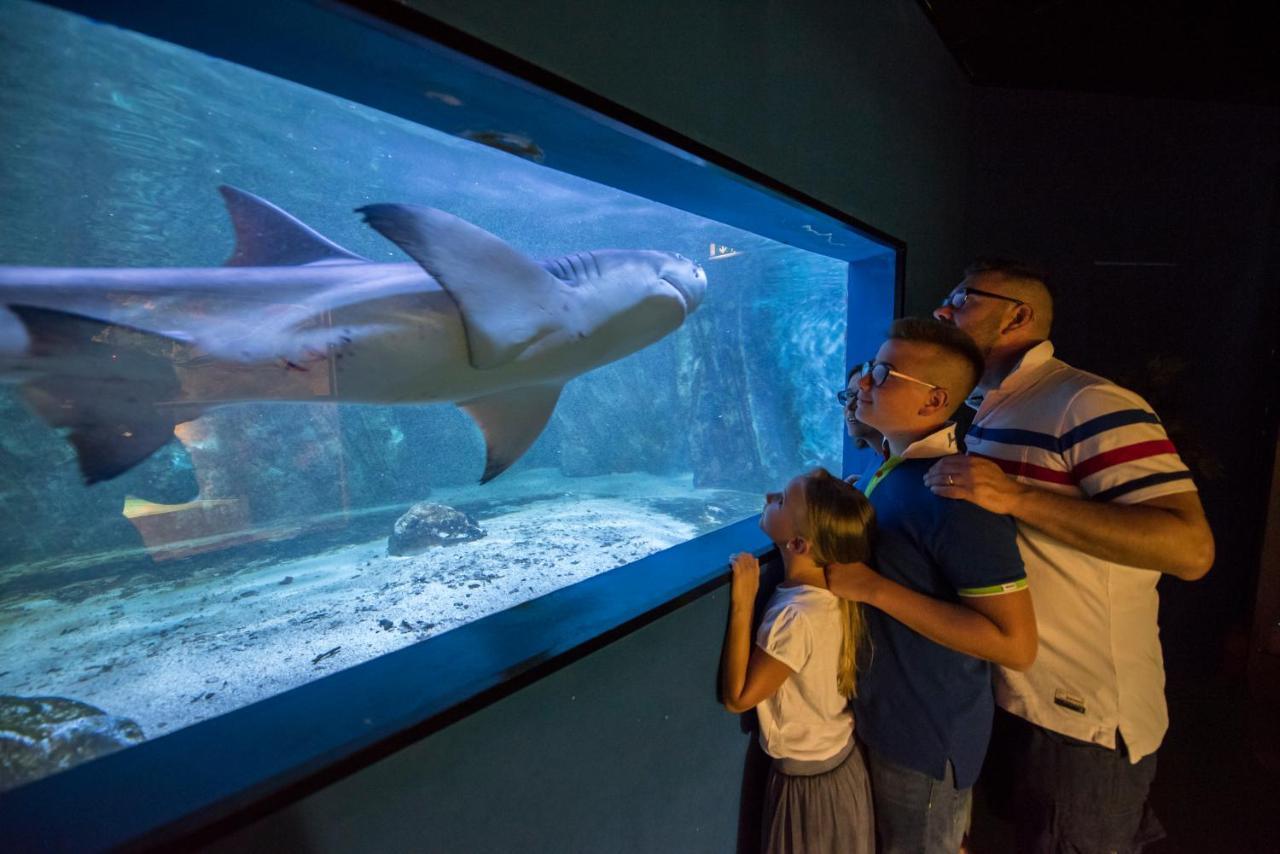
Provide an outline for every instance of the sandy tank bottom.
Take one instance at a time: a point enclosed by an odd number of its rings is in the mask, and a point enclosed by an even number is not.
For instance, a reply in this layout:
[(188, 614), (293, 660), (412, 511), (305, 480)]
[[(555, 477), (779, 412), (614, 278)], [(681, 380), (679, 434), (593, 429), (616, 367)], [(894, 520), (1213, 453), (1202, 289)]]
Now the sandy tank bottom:
[[(148, 739), (230, 711), (644, 557), (751, 514), (760, 499), (742, 493), (692, 489), (690, 479), (631, 474), (569, 479), (539, 470), (503, 490), (513, 500), (476, 519), (488, 536), (410, 556), (388, 556), (386, 537), (279, 562), (258, 562), (213, 578), (153, 581), (68, 602), (53, 596), (0, 603), (0, 694), (73, 698), (138, 723)], [(430, 500), (449, 504), (480, 496), (474, 487), (435, 492)], [(520, 505), (519, 492), (539, 497)], [(493, 489), (484, 498), (504, 497)]]

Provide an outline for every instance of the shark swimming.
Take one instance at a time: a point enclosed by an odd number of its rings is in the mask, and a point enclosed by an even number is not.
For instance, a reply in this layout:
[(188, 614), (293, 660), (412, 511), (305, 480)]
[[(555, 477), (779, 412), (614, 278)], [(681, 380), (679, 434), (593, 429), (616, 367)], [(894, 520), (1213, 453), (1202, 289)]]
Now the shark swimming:
[(497, 477), (526, 451), (543, 431), (567, 380), (640, 350), (679, 328), (704, 298), (708, 278), (700, 265), (678, 254), (654, 250), (592, 250), (541, 261), (532, 259), (490, 232), (439, 209), (405, 204), (373, 204), (358, 209), (365, 222), (404, 251), (413, 261), (381, 264), (351, 253), (276, 206), (242, 189), (221, 186), (235, 235), (234, 251), (223, 266), (202, 268), (72, 268), (0, 266), (0, 381), (18, 384), (24, 400), (48, 425), (66, 430), (87, 484), (123, 474), (173, 438), (174, 427), (220, 405), (251, 401), (337, 402), (376, 404), (454, 403), (472, 418), (484, 435), (487, 456), (481, 483)]

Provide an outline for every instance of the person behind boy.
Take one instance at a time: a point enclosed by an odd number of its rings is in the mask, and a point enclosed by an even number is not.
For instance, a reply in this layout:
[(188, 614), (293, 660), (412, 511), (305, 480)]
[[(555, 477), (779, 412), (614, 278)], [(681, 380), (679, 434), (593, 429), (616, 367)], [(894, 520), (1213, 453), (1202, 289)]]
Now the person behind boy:
[(759, 525), (781, 551), (786, 576), (769, 601), (753, 647), (750, 623), (759, 583), (759, 563), (748, 553), (732, 558), (731, 610), (723, 654), (721, 694), (725, 707), (736, 714), (757, 708), (762, 746), (773, 759), (766, 790), (766, 807), (762, 825), (764, 851), (791, 854), (873, 854), (875, 837), (868, 776), (862, 756), (855, 743), (848, 697), (855, 695), (857, 655), (863, 628), (860, 607), (827, 591), (822, 566), (830, 561), (866, 561), (873, 516), (869, 502), (851, 486), (822, 469), (792, 479), (781, 493), (769, 493)]
[(845, 389), (836, 395), (843, 409), (847, 432), (855, 449), (870, 449), (877, 453), (883, 453), (883, 438), (879, 432), (858, 420), (856, 416), (857, 392), (862, 373), (869, 369), (870, 361), (854, 365), (848, 372)]
[(972, 455), (944, 459), (925, 478), (937, 495), (969, 501), (1017, 520), (1019, 541), (1038, 606), (1042, 642), (1040, 658), (1027, 673), (997, 672), (997, 703), (1006, 711), (1018, 772), (1016, 782), (1019, 850), (1133, 851), (1163, 834), (1146, 805), (1158, 749), (1168, 725), (1156, 586), (1162, 572), (1190, 581), (1205, 575), (1214, 561), (1214, 542), (1190, 475), (1152, 409), (1136, 394), (1057, 360), (1049, 339), (1054, 304), (1041, 273), (1018, 262), (988, 259), (969, 267), (961, 284), (950, 292), (934, 316), (970, 334), (987, 358), (967, 447)]
[(968, 336), (933, 319), (897, 320), (858, 387), (856, 417), (885, 436), (892, 456), (857, 481), (876, 509), (877, 531), (872, 565), (839, 563), (826, 569), (831, 590), (839, 596), (867, 603), (873, 654), (854, 705), (860, 734), (868, 749), (877, 831), (881, 852), (958, 852), (962, 843), (973, 785), (983, 763), (992, 726), (991, 661), (1019, 670), (1031, 665), (1037, 650), (1036, 624), (1012, 521), (967, 502), (938, 498), (924, 484), (924, 474), (938, 458), (957, 453), (954, 425), (947, 421), (982, 374), (982, 357)]

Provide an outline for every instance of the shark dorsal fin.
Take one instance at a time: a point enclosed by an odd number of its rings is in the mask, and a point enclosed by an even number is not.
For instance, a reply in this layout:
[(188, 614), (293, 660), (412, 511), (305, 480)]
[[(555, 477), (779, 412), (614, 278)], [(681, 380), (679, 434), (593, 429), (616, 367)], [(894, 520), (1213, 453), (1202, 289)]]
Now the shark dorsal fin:
[(536, 342), (552, 332), (585, 332), (572, 289), (536, 262), (491, 233), (441, 210), (414, 205), (376, 204), (357, 209), (372, 227), (403, 249), (444, 288), (458, 307), (466, 331), (470, 362), (477, 369), (493, 368), (511, 361)]
[(249, 192), (223, 184), (219, 189), (231, 218), (236, 238), (235, 248), (225, 266), (291, 266), (338, 261), (368, 261), (332, 242), (275, 205)]

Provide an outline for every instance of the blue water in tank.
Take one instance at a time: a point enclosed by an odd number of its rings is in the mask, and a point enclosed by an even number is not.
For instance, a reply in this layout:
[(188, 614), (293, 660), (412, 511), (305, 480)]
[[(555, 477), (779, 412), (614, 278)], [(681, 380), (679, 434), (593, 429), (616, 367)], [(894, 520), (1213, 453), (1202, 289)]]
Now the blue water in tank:
[[(841, 470), (842, 418), (832, 394), (843, 382), (849, 265), (551, 168), (535, 136), (480, 127), (451, 135), (222, 60), (36, 4), (3, 1), (0, 66), (0, 466), (0, 790), (184, 727), (670, 547), (758, 512), (762, 492), (815, 465)], [(421, 94), (447, 108), (462, 100), (445, 86)], [(419, 540), (396, 546), (397, 524)]]

